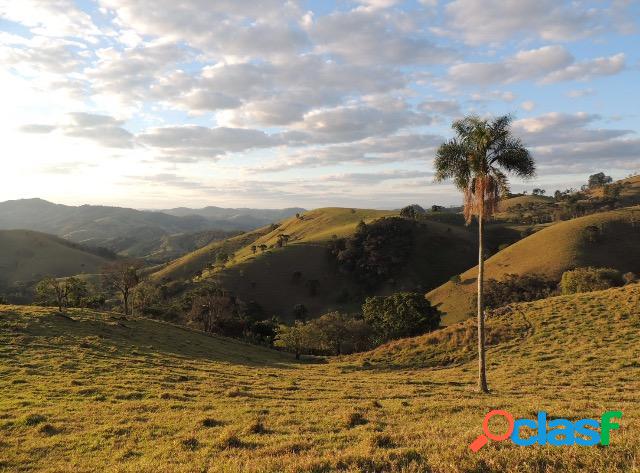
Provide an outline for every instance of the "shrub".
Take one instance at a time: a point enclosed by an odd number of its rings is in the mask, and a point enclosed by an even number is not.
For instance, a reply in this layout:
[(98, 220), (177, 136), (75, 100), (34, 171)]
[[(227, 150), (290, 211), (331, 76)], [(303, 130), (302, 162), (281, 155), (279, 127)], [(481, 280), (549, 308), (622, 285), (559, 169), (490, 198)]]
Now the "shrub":
[(524, 275), (508, 274), (500, 281), (489, 279), (485, 285), (485, 304), (487, 308), (497, 308), (515, 302), (523, 302), (536, 300), (546, 298), (555, 294), (557, 285), (556, 281), (544, 277), (540, 275)]
[(630, 284), (638, 281), (638, 277), (635, 273), (631, 272), (626, 272), (622, 277), (625, 284)]
[(560, 284), (562, 294), (571, 294), (600, 290), (623, 285), (623, 280), (621, 275), (618, 270), (611, 268), (605, 268), (585, 267), (564, 272)]
[(364, 319), (376, 332), (381, 341), (418, 335), (439, 328), (441, 313), (420, 293), (400, 292), (387, 297), (378, 296), (367, 298), (362, 308)]
[(451, 282), (455, 285), (459, 285), (461, 282), (461, 276), (456, 274), (456, 275), (451, 276), (449, 280)]

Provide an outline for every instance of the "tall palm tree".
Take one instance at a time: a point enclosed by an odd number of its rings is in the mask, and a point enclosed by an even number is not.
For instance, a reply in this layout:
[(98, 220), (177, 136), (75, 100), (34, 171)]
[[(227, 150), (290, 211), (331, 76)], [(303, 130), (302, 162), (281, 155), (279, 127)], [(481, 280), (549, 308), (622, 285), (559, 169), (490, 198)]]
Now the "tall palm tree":
[(452, 179), (457, 188), (464, 193), (464, 216), (468, 225), (475, 214), (478, 220), (479, 238), (477, 305), (478, 353), (479, 358), (479, 389), (483, 392), (487, 392), (483, 293), (484, 259), (483, 222), (491, 217), (496, 210), (500, 197), (509, 192), (507, 173), (522, 178), (529, 178), (535, 174), (535, 163), (529, 152), (520, 140), (512, 135), (510, 129), (512, 118), (508, 115), (489, 121), (476, 116), (469, 116), (453, 122), (452, 127), (457, 136), (442, 144), (438, 149), (435, 161), (436, 174), (435, 179), (439, 182), (448, 179)]

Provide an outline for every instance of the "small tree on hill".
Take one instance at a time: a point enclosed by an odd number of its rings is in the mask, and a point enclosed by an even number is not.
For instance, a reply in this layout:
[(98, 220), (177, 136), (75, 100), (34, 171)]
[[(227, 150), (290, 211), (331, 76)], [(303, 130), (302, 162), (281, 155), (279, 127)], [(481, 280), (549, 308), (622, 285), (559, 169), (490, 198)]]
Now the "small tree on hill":
[(39, 282), (35, 289), (37, 303), (46, 305), (55, 304), (62, 313), (67, 304), (67, 285), (61, 280), (51, 277), (47, 277)]
[(300, 320), (305, 321), (308, 316), (308, 311), (307, 307), (303, 304), (296, 304), (293, 308), (292, 314), (295, 320)]
[(140, 270), (142, 266), (141, 262), (134, 260), (121, 260), (104, 267), (102, 278), (105, 289), (116, 292), (122, 297), (124, 315), (128, 316), (130, 312), (130, 299), (132, 291), (141, 281), (141, 277)]
[(600, 172), (589, 176), (588, 183), (588, 188), (592, 188), (601, 187), (612, 182), (612, 178), (610, 176), (606, 176), (603, 172)]
[(230, 326), (233, 319), (238, 319), (238, 308), (235, 297), (215, 283), (210, 282), (200, 286), (193, 292), (192, 305), (190, 313), (190, 319), (194, 322), (201, 324), (203, 330), (207, 332), (217, 332), (226, 326)]
[(401, 217), (411, 219), (416, 219), (417, 215), (416, 209), (411, 205), (410, 205), (401, 209), (400, 214)]

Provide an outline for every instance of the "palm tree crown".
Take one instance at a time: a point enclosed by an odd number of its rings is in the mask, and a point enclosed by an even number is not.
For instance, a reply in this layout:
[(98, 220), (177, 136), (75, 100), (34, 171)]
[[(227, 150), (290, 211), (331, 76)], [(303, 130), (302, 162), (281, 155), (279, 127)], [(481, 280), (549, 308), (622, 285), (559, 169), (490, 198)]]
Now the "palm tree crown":
[(452, 126), (457, 136), (439, 147), (435, 161), (436, 181), (453, 179), (454, 183), (464, 194), (464, 213), (468, 224), (473, 215), (483, 218), (489, 218), (495, 211), (500, 197), (509, 191), (507, 173), (524, 178), (532, 177), (535, 173), (535, 163), (529, 152), (524, 146), (520, 139), (513, 137), (510, 130), (512, 120), (511, 116), (507, 115), (489, 121), (476, 116), (470, 116), (454, 122)]

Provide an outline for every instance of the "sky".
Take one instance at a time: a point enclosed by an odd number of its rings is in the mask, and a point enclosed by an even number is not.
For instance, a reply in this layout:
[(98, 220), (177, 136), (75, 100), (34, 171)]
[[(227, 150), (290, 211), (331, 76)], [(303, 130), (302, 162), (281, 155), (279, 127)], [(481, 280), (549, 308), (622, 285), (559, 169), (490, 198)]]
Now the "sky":
[(221, 206), (266, 208), (298, 206), (309, 208), (330, 206), (396, 208), (410, 203), (456, 205), (462, 200), (454, 186), (433, 181), (433, 161), (438, 145), (452, 137), (450, 122), (470, 113), (486, 117), (513, 114), (513, 133), (525, 142), (537, 163), (537, 177), (527, 182), (512, 180), (512, 191), (577, 188), (598, 171), (619, 178), (640, 172), (640, 47), (640, 3), (636, 0), (450, 0), (313, 0), (19, 0), (0, 0), (0, 139), (3, 160), (0, 200), (38, 197), (63, 204), (100, 204), (142, 208)]

